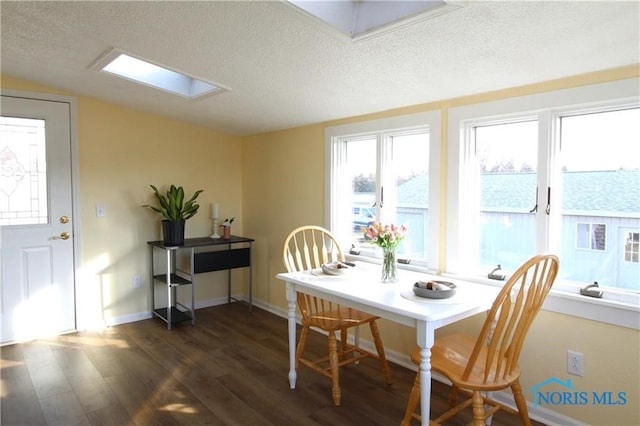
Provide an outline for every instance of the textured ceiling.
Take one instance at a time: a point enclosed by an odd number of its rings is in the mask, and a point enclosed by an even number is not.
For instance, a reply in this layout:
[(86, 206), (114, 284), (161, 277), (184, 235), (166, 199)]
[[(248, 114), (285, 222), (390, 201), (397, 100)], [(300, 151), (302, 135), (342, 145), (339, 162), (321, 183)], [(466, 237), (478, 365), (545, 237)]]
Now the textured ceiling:
[[(1, 23), (1, 73), (110, 102), (183, 120), (235, 135), (248, 135), (342, 118), (640, 63), (640, 2), (602, 1), (482, 1), (454, 2), (461, 8), (426, 21), (355, 43), (311, 22), (290, 6), (278, 1), (118, 1), (24, 2), (2, 1), (0, 5)], [(151, 61), (230, 88), (228, 92), (191, 101), (89, 69), (92, 63), (112, 46)]]

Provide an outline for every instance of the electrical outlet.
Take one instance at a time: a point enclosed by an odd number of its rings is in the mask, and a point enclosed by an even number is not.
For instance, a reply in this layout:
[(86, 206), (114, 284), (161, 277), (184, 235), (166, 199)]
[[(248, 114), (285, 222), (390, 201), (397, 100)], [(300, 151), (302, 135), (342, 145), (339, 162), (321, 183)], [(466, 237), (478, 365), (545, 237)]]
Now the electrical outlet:
[(132, 280), (133, 288), (139, 288), (141, 285), (141, 278), (139, 275), (135, 275)]
[(581, 353), (569, 350), (567, 354), (567, 369), (568, 373), (582, 377), (584, 372), (583, 367), (583, 354)]

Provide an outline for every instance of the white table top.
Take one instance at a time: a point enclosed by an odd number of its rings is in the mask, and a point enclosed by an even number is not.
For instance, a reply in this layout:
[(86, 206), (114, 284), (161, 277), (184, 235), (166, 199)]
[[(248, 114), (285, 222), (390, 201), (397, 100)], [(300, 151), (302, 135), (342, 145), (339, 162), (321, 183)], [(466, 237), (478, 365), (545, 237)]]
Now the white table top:
[[(344, 275), (336, 276), (326, 275), (318, 270), (277, 274), (277, 278), (293, 283), (298, 291), (314, 295), (337, 302), (349, 302), (349, 306), (414, 327), (418, 321), (423, 321), (435, 328), (442, 326), (485, 310), (489, 309), (499, 290), (495, 287), (436, 276), (402, 269), (398, 270), (399, 279), (397, 283), (384, 283), (380, 281), (381, 265), (359, 262)], [(456, 285), (456, 295), (447, 299), (428, 299), (415, 296), (412, 290), (413, 284), (419, 280), (436, 280), (452, 282)]]

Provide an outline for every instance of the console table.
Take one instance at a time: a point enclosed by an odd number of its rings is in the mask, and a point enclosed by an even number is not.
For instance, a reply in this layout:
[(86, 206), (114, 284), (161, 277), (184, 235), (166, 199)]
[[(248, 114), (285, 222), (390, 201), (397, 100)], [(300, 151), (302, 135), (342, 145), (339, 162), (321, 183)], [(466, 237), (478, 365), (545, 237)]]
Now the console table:
[[(179, 322), (191, 320), (195, 325), (195, 298), (193, 286), (195, 274), (223, 270), (228, 270), (228, 304), (232, 301), (240, 301), (231, 296), (231, 269), (249, 267), (249, 310), (252, 311), (252, 274), (251, 255), (253, 239), (232, 235), (230, 239), (203, 237), (185, 239), (184, 244), (179, 246), (165, 246), (163, 241), (149, 241), (150, 257), (150, 275), (152, 306), (152, 316), (157, 316), (166, 322), (169, 331), (173, 325)], [(166, 285), (167, 306), (156, 308), (155, 303), (155, 287), (158, 283)], [(180, 303), (177, 299), (176, 289), (182, 286), (190, 286), (191, 292), (191, 302)], [(186, 268), (182, 269), (178, 266), (178, 258), (177, 254), (182, 251), (186, 251)], [(164, 272), (156, 272), (157, 263), (155, 259), (155, 255), (164, 256)]]

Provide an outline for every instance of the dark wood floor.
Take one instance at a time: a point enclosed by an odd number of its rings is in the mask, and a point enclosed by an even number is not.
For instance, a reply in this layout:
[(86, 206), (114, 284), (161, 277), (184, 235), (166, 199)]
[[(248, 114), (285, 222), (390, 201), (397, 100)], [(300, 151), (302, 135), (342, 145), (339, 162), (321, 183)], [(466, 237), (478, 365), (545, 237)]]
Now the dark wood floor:
[[(415, 373), (392, 363), (393, 385), (386, 385), (374, 359), (341, 369), (342, 407), (333, 407), (331, 400), (330, 381), (305, 367), (300, 368), (296, 390), (289, 389), (287, 377), (288, 367), (287, 329), (285, 319), (256, 308), (250, 314), (245, 304), (233, 304), (197, 310), (197, 324), (183, 323), (170, 332), (159, 318), (127, 324), (97, 332), (84, 332), (0, 348), (1, 425), (193, 425), (197, 424), (232, 425), (398, 425), (402, 417)], [(442, 410), (446, 403), (447, 386), (433, 382), (432, 413)], [(314, 332), (310, 339), (309, 351), (324, 353), (326, 338)], [(518, 418), (499, 412), (492, 423), (497, 426), (519, 424)], [(466, 413), (450, 425), (465, 424), (471, 415)]]

